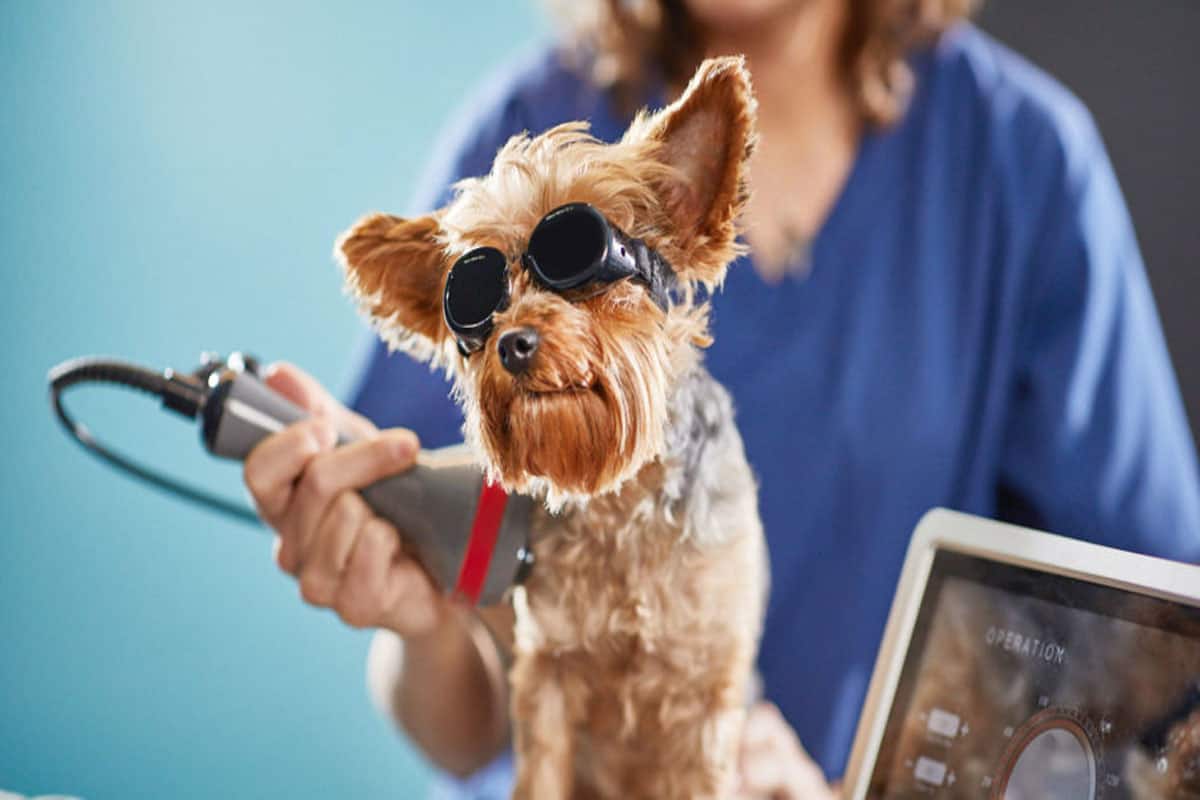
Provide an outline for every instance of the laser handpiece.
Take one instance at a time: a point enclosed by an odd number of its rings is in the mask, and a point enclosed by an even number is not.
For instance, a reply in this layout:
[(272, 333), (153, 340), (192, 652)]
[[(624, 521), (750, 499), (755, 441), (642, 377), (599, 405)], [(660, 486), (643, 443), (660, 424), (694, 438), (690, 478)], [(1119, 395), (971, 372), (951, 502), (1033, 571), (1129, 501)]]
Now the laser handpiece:
[[(381, 480), (359, 491), (371, 508), (400, 531), (405, 548), (444, 591), (474, 604), (490, 605), (500, 601), (508, 588), (523, 581), (534, 561), (528, 544), (533, 500), (522, 495), (510, 495), (485, 480), (482, 470), (455, 448), (425, 452), (410, 470)], [(169, 369), (158, 372), (112, 359), (82, 358), (62, 363), (49, 373), (51, 400), (62, 423), (79, 442), (100, 458), (166, 490), (203, 505), (254, 521), (258, 519), (249, 509), (164, 476), (108, 448), (66, 412), (60, 396), (69, 387), (90, 382), (117, 383), (159, 396), (164, 407), (199, 422), (202, 441), (211, 454), (242, 461), (260, 440), (308, 416), (308, 412), (274, 392), (259, 379), (257, 361), (235, 353), (224, 359), (207, 353), (199, 369), (185, 375)], [(347, 443), (353, 439), (342, 433), (338, 443)]]

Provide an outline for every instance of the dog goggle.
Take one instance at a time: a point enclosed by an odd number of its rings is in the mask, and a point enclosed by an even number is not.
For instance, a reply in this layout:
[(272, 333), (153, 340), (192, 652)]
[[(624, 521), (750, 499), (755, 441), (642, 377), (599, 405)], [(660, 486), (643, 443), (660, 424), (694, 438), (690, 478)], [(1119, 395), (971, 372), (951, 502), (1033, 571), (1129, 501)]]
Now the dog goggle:
[[(667, 262), (640, 239), (633, 239), (613, 225), (594, 207), (585, 203), (571, 203), (552, 210), (535, 226), (521, 259), (524, 266), (542, 287), (575, 298), (574, 291), (593, 286), (601, 287), (629, 277), (647, 284), (655, 303), (666, 310), (675, 274)], [(508, 264), (505, 254), (493, 247), (480, 247), (469, 251), (455, 262), (447, 278), (443, 299), (444, 318), (456, 337), (460, 353), (467, 355), (482, 349), (493, 327), (493, 315), (507, 306), (509, 295)]]

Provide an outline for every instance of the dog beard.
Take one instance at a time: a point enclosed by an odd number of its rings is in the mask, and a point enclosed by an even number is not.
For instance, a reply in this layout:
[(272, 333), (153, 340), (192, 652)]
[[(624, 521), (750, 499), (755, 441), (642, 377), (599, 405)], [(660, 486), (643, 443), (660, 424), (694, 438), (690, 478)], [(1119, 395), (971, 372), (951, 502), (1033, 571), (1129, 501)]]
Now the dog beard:
[[(590, 356), (605, 355), (604, 363), (596, 364), (578, 354), (556, 353), (552, 345), (539, 354), (557, 377), (549, 382), (539, 372), (518, 380), (491, 365), (476, 377), (474, 397), (464, 405), (468, 410), (468, 435), (475, 439), (508, 489), (526, 492), (536, 479), (546, 482), (553, 496), (593, 496), (615, 488), (661, 451), (666, 423), (666, 403), (669, 378), (663, 365), (670, 362), (658, 349), (663, 343), (660, 337), (649, 338), (641, 345), (618, 336), (595, 344)], [(564, 370), (563, 364), (588, 365)]]

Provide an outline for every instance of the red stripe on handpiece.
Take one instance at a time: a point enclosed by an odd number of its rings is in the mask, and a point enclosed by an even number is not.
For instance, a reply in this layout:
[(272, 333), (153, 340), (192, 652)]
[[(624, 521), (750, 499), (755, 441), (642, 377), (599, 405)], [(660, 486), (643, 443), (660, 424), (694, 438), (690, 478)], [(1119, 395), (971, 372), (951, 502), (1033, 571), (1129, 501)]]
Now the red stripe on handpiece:
[(454, 591), (455, 595), (477, 604), (482, 592), (496, 543), (507, 502), (508, 494), (497, 484), (493, 484), (486, 477), (482, 482), (474, 520)]

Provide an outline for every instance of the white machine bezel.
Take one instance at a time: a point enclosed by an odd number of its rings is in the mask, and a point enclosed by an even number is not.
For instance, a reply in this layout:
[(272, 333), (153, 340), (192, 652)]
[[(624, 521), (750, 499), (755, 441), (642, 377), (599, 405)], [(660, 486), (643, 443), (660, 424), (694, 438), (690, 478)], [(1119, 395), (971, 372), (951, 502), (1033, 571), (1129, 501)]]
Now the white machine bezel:
[(1200, 608), (1200, 567), (1124, 551), (940, 508), (927, 512), (919, 522), (908, 549), (863, 708), (846, 772), (843, 796), (849, 800), (865, 798), (936, 552), (946, 550), (1081, 580)]

